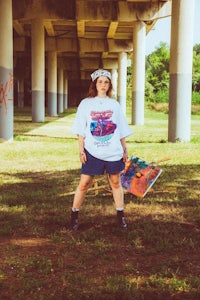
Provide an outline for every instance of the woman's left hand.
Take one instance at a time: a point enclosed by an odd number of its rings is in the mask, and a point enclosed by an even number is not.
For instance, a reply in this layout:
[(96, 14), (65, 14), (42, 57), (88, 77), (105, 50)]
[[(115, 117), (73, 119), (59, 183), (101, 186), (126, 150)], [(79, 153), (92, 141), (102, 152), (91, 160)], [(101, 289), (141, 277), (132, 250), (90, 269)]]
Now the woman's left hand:
[(123, 155), (123, 161), (125, 164), (128, 160), (128, 154), (126, 149), (125, 148)]

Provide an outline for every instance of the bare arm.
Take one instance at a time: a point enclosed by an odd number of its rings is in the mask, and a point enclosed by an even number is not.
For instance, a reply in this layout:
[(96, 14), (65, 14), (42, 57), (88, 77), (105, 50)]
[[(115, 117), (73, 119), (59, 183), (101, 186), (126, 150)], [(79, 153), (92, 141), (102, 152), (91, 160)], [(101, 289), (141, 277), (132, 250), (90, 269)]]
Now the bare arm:
[(86, 138), (82, 137), (84, 136), (78, 135), (79, 151), (80, 159), (81, 163), (85, 164), (87, 160), (87, 159), (84, 147), (84, 139)]
[(121, 138), (123, 139), (120, 139), (121, 144), (123, 148), (123, 161), (126, 163), (128, 160), (128, 154), (126, 145), (126, 141), (125, 138)]

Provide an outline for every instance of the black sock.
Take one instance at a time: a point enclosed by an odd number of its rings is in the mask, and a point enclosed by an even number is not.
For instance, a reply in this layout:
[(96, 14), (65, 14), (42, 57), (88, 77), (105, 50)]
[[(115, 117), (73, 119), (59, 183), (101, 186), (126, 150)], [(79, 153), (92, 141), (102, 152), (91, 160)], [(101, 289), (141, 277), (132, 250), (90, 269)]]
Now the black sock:
[(124, 217), (124, 211), (122, 210), (123, 211), (119, 210), (121, 211), (117, 210), (117, 216), (120, 217)]

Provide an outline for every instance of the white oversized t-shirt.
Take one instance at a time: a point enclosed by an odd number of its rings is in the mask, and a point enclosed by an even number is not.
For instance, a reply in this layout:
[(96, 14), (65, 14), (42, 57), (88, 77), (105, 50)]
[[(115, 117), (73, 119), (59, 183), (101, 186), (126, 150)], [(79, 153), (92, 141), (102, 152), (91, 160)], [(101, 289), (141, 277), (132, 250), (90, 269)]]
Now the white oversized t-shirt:
[(84, 143), (85, 149), (93, 156), (99, 159), (107, 161), (115, 161), (120, 160), (123, 156), (123, 149), (120, 140), (121, 139), (133, 133), (127, 123), (126, 119), (119, 103), (115, 100), (108, 97), (104, 98), (94, 97), (96, 98), (87, 98), (82, 100), (79, 105), (76, 115), (74, 124), (71, 131), (75, 134), (83, 136), (85, 138)]

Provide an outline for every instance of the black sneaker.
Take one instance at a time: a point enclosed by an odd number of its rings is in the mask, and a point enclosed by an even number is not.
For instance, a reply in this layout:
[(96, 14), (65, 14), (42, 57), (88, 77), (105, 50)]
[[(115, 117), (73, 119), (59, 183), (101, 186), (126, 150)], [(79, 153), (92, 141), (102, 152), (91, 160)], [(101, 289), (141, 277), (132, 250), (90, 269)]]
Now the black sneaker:
[(124, 212), (122, 211), (117, 211), (117, 223), (120, 228), (126, 229), (127, 227), (127, 225), (125, 221)]
[(73, 212), (72, 210), (71, 214), (70, 229), (75, 231), (76, 230), (77, 230), (79, 226), (78, 221), (78, 211)]

